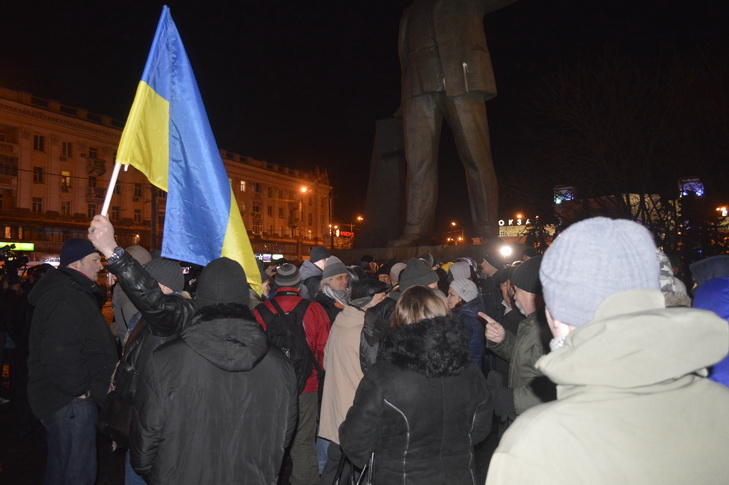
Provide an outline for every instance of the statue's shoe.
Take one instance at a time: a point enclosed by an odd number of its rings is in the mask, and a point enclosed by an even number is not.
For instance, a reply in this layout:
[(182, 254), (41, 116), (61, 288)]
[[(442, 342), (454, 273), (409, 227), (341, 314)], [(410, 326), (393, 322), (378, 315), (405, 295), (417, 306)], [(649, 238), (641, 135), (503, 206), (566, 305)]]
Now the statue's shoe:
[(418, 246), (426, 244), (429, 242), (429, 238), (418, 234), (403, 234), (400, 238), (393, 240), (387, 242), (387, 247), (405, 247)]

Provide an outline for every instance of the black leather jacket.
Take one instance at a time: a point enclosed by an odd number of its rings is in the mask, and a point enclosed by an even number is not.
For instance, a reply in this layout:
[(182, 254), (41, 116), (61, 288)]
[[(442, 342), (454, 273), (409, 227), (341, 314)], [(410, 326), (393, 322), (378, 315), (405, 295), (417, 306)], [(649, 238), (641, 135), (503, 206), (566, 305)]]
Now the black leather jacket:
[(158, 284), (132, 256), (125, 252), (118, 260), (107, 265), (107, 269), (118, 278), (118, 283), (135, 306), (141, 313), (152, 335), (163, 337), (176, 336), (190, 321), (194, 313), (194, 308), (191, 301), (184, 298), (178, 294), (165, 295), (161, 290)]
[(393, 291), (386, 296), (381, 302), (366, 311), (365, 320), (361, 334), (360, 345), (360, 364), (363, 373), (366, 373), (368, 368), (376, 362), (380, 342), (385, 333), (391, 327), (391, 318), (395, 308), (397, 300), (400, 295), (399, 291)]

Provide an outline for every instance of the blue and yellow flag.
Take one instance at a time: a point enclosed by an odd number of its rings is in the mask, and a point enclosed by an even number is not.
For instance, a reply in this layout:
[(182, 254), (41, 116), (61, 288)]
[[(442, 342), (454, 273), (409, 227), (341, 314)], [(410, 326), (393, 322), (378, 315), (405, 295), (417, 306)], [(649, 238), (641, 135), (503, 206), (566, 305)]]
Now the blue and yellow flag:
[(135, 167), (145, 174), (151, 183), (168, 193), (166, 207), (162, 253), (163, 257), (204, 265), (216, 258), (224, 256), (237, 261), (244, 267), (250, 285), (260, 293), (261, 289), (260, 275), (252, 248), (221, 157), (214, 138), (191, 66), (177, 29), (170, 15), (168, 6), (164, 6), (151, 49), (117, 152), (117, 162)]

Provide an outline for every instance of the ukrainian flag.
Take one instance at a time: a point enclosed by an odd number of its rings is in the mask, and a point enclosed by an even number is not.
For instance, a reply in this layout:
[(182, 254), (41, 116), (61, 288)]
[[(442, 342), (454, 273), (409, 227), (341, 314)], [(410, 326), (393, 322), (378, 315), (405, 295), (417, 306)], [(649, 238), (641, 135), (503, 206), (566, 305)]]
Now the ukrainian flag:
[(250, 285), (260, 293), (261, 289), (260, 275), (246, 230), (208, 120), (194, 75), (177, 29), (170, 15), (169, 8), (164, 6), (151, 49), (117, 152), (117, 162), (135, 167), (145, 174), (151, 183), (168, 193), (162, 251), (163, 257), (204, 265), (219, 257), (224, 256), (237, 261), (244, 267)]

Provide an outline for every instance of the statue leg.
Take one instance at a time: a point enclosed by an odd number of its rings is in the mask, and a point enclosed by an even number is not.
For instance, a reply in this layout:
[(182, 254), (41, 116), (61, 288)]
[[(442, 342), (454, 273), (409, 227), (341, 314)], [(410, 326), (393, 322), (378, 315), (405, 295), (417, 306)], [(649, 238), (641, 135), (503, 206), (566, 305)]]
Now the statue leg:
[(438, 94), (427, 94), (406, 100), (403, 113), (405, 155), (407, 164), (406, 202), (406, 223), (401, 238), (388, 242), (388, 246), (404, 246), (415, 245), (428, 241), (432, 233), (433, 224), (438, 188), (437, 158), (442, 122), (442, 115), (438, 106)]
[(466, 172), (472, 220), (475, 232), (483, 240), (498, 236), (498, 205), (499, 199), (498, 184), (492, 158), (488, 124), (485, 101), (481, 96), (468, 94), (463, 96), (450, 97), (445, 109), (447, 121), (453, 132), (458, 152)]

